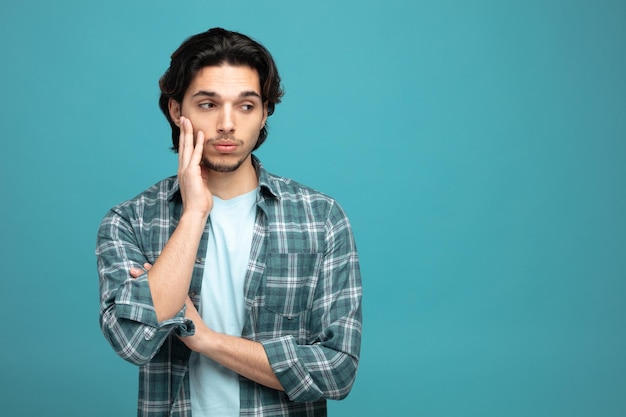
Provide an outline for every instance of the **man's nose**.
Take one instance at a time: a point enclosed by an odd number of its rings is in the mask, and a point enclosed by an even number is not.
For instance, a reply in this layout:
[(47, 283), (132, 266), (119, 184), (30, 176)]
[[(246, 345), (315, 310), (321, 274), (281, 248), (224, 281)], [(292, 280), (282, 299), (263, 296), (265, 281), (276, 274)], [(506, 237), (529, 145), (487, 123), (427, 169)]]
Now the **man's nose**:
[(233, 116), (232, 108), (226, 106), (223, 107), (219, 117), (217, 128), (219, 133), (230, 133), (234, 132), (235, 128)]

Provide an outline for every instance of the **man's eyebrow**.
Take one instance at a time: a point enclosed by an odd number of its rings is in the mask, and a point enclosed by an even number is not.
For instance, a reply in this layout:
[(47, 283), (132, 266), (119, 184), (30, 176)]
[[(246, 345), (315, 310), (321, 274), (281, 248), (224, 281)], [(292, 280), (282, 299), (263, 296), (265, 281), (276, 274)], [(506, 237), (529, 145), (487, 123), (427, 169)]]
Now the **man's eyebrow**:
[(251, 90), (249, 91), (245, 91), (241, 93), (240, 94), (239, 96), (243, 98), (246, 97), (250, 97), (252, 96), (262, 99), (261, 95), (255, 91)]
[[(192, 95), (192, 97), (211, 97), (220, 98), (221, 96), (217, 93), (213, 91), (200, 90)], [(258, 92), (251, 90), (248, 91), (244, 91), (239, 94), (240, 99), (241, 98), (250, 97), (257, 97), (262, 100), (262, 98)]]

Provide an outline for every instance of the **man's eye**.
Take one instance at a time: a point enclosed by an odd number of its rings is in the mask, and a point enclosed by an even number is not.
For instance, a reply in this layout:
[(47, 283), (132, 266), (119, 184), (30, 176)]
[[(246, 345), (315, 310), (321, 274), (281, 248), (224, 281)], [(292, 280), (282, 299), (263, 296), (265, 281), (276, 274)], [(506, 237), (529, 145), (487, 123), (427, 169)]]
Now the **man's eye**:
[(215, 107), (214, 103), (210, 103), (210, 102), (208, 103), (200, 103), (200, 105), (199, 106), (204, 109), (214, 108)]
[(242, 110), (246, 111), (250, 111), (255, 107), (251, 104), (244, 104), (241, 106)]

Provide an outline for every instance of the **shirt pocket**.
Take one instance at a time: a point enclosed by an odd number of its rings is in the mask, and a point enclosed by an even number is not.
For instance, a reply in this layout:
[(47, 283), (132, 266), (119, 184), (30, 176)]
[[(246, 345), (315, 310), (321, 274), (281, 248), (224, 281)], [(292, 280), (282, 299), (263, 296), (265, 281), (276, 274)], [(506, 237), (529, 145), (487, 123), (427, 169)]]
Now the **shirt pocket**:
[(303, 312), (312, 309), (315, 291), (319, 278), (322, 261), (322, 253), (269, 253), (267, 259), (265, 273), (265, 284), (263, 289), (265, 298), (265, 308), (288, 319), (294, 319)]

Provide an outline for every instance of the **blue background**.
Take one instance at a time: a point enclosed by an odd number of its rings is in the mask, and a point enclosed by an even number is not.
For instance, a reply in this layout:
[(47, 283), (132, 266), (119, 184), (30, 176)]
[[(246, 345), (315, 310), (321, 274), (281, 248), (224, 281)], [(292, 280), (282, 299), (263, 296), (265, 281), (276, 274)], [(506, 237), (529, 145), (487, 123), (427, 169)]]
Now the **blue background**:
[(98, 293), (94, 251), (96, 228), (107, 209), (176, 171), (176, 156), (169, 151), (169, 129), (157, 106), (157, 80), (168, 65), (170, 53), (189, 35), (217, 26), (245, 32), (265, 44), (276, 58), (287, 93), (270, 122), (270, 137), (257, 154), (271, 171), (297, 180), (338, 198), (352, 219), (360, 252), (365, 290), (363, 351), (358, 379), (348, 400), (330, 403), (331, 416), (624, 416), (626, 407), (626, 2), (609, 0), (483, 1), (259, 1), (3, 1), (0, 7), (0, 54), (2, 147), (0, 285), (0, 316), (4, 325), (0, 347), (0, 392), (3, 416), (134, 416), (138, 370), (115, 356), (98, 329)]

